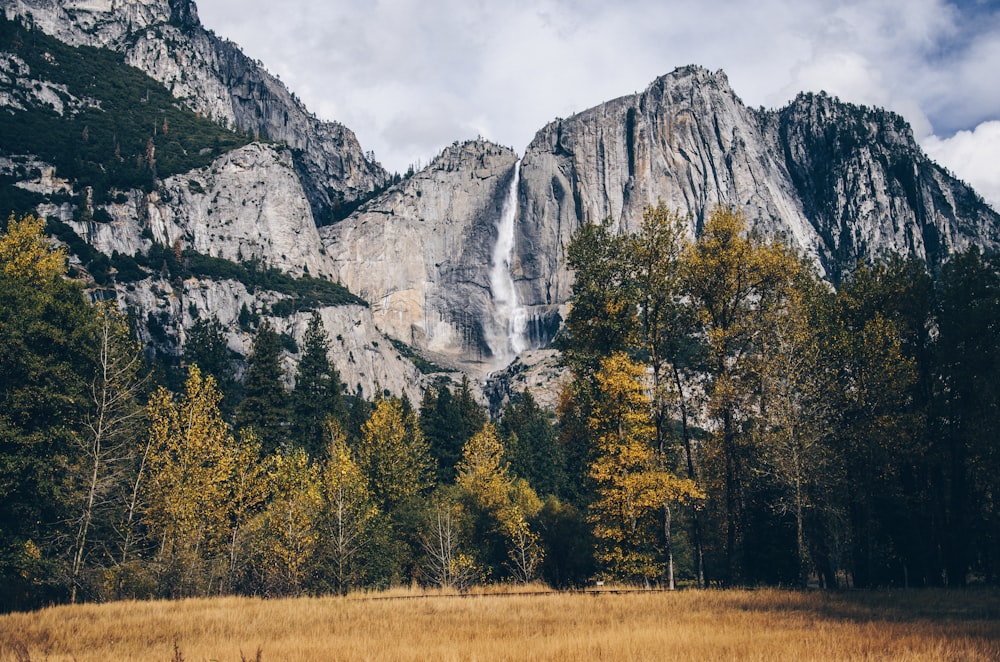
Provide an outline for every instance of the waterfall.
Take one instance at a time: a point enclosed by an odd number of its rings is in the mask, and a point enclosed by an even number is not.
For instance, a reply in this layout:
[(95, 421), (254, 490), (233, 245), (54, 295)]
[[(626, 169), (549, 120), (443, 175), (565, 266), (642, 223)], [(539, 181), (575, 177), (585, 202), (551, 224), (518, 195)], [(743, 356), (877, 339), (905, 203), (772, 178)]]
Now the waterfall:
[(496, 357), (506, 363), (528, 347), (525, 338), (526, 320), (526, 311), (520, 304), (511, 271), (511, 263), (513, 259), (520, 173), (520, 158), (514, 165), (514, 170), (497, 225), (497, 241), (493, 249), (490, 277), (490, 284), (493, 297), (494, 311), (494, 333), (489, 345)]

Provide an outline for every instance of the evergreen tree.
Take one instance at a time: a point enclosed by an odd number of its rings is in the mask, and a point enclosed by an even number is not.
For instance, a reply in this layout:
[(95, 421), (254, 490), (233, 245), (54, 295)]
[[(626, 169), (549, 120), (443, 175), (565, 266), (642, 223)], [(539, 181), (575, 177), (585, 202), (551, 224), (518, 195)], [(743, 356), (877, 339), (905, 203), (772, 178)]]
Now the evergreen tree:
[(463, 374), (461, 385), (455, 397), (455, 402), (461, 422), (461, 440), (460, 449), (474, 435), (480, 431), (488, 419), (486, 410), (476, 401), (467, 375)]
[(41, 219), (29, 216), (19, 219), (10, 218), (0, 238), (0, 443), (0, 589), (6, 609), (28, 609), (44, 601), (63, 599), (65, 586), (61, 578), (70, 576), (71, 545), (65, 544), (73, 536), (64, 536), (59, 524), (74, 516), (72, 507), (80, 503), (72, 486), (73, 468), (81, 459), (80, 421), (84, 420), (97, 351), (93, 310), (86, 304), (81, 287), (64, 279), (65, 253), (51, 248)]
[(327, 447), (327, 421), (331, 419), (342, 424), (346, 419), (347, 413), (342, 394), (339, 372), (329, 362), (329, 338), (322, 325), (322, 318), (314, 311), (304, 336), (302, 355), (296, 372), (295, 387), (291, 396), (293, 438), (311, 457), (318, 458)]
[(243, 390), (245, 395), (236, 410), (235, 419), (237, 428), (252, 428), (261, 439), (263, 456), (269, 455), (279, 448), (284, 448), (287, 441), (287, 426), (289, 419), (288, 394), (284, 386), (280, 339), (268, 321), (264, 321), (259, 327), (254, 340), (253, 349), (248, 359), (248, 365)]
[(547, 413), (540, 408), (528, 389), (511, 397), (502, 412), (498, 428), (499, 433), (505, 441), (506, 456), (514, 475), (524, 478), (538, 494), (563, 496), (566, 488), (566, 460), (564, 450), (558, 440), (555, 429)]
[(220, 405), (223, 412), (227, 414), (232, 413), (239, 396), (235, 375), (233, 357), (226, 340), (223, 327), (214, 316), (207, 319), (199, 319), (187, 330), (183, 350), (184, 363), (188, 366), (197, 365), (204, 376), (212, 375), (224, 397)]
[(429, 446), (431, 454), (435, 461), (437, 482), (443, 484), (448, 484), (454, 481), (455, 467), (461, 456), (462, 447), (465, 441), (464, 424), (460, 410), (447, 384), (440, 384), (436, 389), (428, 388), (421, 403), (419, 419), (421, 429)]

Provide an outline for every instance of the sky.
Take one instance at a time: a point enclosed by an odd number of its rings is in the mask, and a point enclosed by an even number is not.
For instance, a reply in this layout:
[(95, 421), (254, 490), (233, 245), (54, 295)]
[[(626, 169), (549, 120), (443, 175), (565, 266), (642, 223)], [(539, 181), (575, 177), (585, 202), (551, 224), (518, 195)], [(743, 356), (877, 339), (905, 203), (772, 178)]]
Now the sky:
[(906, 118), (924, 150), (1000, 210), (1000, 0), (698, 0), (506, 0), (196, 0), (201, 24), (238, 45), (280, 79), (320, 118), (344, 123), (389, 171), (400, 172), (425, 165), (450, 143), (480, 136), (523, 153), (536, 132), (556, 117), (566, 117), (614, 98), (644, 90), (657, 77), (689, 63), (726, 72), (734, 92), (750, 107), (781, 108), (802, 91), (824, 91), (845, 101), (891, 109)]

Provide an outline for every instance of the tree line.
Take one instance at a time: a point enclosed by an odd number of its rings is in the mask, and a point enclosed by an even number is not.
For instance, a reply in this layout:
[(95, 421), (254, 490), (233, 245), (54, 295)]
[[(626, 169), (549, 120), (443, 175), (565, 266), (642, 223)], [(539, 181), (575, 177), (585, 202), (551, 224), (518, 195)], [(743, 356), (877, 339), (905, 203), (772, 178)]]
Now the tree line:
[[(673, 580), (672, 555), (682, 554), (685, 577), (700, 585), (780, 584), (866, 587), (948, 585), (997, 581), (1000, 528), (997, 506), (1000, 342), (1000, 259), (973, 248), (955, 254), (933, 275), (917, 260), (894, 256), (875, 265), (861, 264), (835, 288), (820, 279), (813, 264), (781, 243), (751, 236), (740, 212), (720, 207), (710, 214), (694, 241), (687, 239), (687, 219), (661, 205), (647, 209), (636, 234), (615, 233), (608, 223), (583, 227), (568, 249), (569, 264), (576, 272), (572, 306), (560, 344), (574, 377), (561, 408), (561, 435), (590, 481), (588, 511), (595, 525), (599, 564), (633, 580)], [(616, 526), (605, 532), (607, 506), (614, 506)]]
[(462, 588), (479, 582), (541, 580), (555, 586), (577, 586), (597, 579), (664, 585), (806, 584), (870, 586), (995, 582), (997, 565), (997, 324), (1000, 319), (1000, 263), (974, 249), (956, 255), (932, 278), (918, 262), (898, 259), (859, 268), (835, 289), (789, 248), (749, 236), (738, 212), (715, 209), (694, 242), (687, 238), (685, 219), (661, 206), (649, 209), (637, 234), (618, 234), (607, 224), (584, 226), (569, 247), (569, 263), (576, 273), (571, 310), (557, 343), (573, 376), (555, 413), (542, 410), (528, 392), (513, 397), (492, 421), (467, 383), (437, 382), (417, 404), (385, 393), (371, 400), (344, 392), (319, 315), (312, 315), (290, 389), (282, 367), (282, 338), (263, 320), (244, 365), (234, 361), (217, 320), (199, 320), (187, 334), (180, 380), (149, 365), (126, 315), (112, 304), (89, 305), (79, 284), (66, 278), (66, 255), (50, 246), (39, 218), (10, 218), (0, 238), (0, 585), (4, 610), (55, 602), (241, 593), (267, 596), (330, 593), (414, 583)]
[(386, 393), (372, 400), (348, 394), (329, 358), (329, 339), (316, 312), (303, 335), (293, 388), (287, 388), (281, 338), (265, 320), (258, 324), (246, 363), (236, 362), (216, 319), (198, 320), (184, 339), (182, 375), (148, 362), (129, 319), (114, 303), (89, 304), (80, 283), (68, 279), (65, 250), (52, 248), (39, 218), (11, 216), (0, 236), (0, 590), (3, 609), (21, 609), (51, 602), (243, 593), (270, 596), (336, 592), (411, 583), (463, 587), (485, 581), (538, 579), (544, 554), (539, 528), (543, 510), (561, 512), (562, 466), (552, 415), (542, 410), (528, 394), (515, 398), (494, 422), (474, 397), (469, 383), (440, 382), (425, 392), (419, 406)]

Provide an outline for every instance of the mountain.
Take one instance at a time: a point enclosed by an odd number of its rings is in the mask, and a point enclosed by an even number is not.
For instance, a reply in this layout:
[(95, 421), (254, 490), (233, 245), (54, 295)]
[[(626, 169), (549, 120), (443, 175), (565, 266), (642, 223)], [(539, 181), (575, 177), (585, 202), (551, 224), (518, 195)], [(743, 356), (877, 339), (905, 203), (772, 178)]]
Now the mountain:
[(580, 225), (607, 219), (624, 232), (635, 227), (645, 207), (660, 201), (690, 216), (693, 235), (716, 204), (743, 210), (755, 234), (783, 239), (813, 259), (828, 279), (836, 284), (858, 264), (896, 253), (919, 256), (934, 270), (954, 251), (973, 245), (995, 250), (1000, 244), (1000, 218), (977, 194), (923, 155), (904, 119), (890, 112), (847, 104), (823, 94), (802, 94), (782, 110), (748, 109), (734, 93), (724, 74), (688, 65), (661, 77), (643, 91), (543, 126), (520, 159), (513, 150), (480, 140), (450, 145), (422, 171), (396, 182), (361, 148), (348, 128), (314, 118), (284, 86), (231, 44), (202, 28), (190, 0), (83, 1), (1, 0), (6, 18), (0, 61), (0, 200), (15, 209), (31, 208), (48, 217), (53, 230), (75, 253), (80, 273), (136, 311), (144, 340), (163, 354), (176, 355), (193, 320), (211, 314), (224, 323), (232, 350), (245, 354), (249, 345), (248, 317), (267, 317), (279, 332), (300, 341), (310, 312), (318, 310), (334, 343), (332, 358), (352, 391), (417, 394), (435, 368), (422, 358), (483, 380), (494, 373), (493, 393), (527, 385), (542, 389), (560, 374), (546, 348), (559, 328), (571, 292), (572, 274), (565, 266), (565, 248)]
[(754, 232), (766, 237), (780, 237), (815, 260), (830, 281), (836, 282), (860, 260), (872, 261), (893, 253), (918, 256), (934, 267), (951, 252), (974, 244), (993, 249), (1000, 245), (1000, 217), (973, 191), (923, 155), (904, 119), (893, 113), (846, 104), (825, 95), (801, 94), (788, 106), (775, 112), (747, 108), (731, 89), (725, 75), (689, 65), (657, 79), (643, 93), (614, 100), (564, 120), (556, 120), (538, 132), (524, 155), (521, 178), (517, 282), (524, 304), (546, 315), (551, 306), (567, 301), (573, 277), (565, 267), (564, 247), (581, 224), (607, 219), (626, 231), (635, 227), (645, 207), (660, 201), (691, 216), (692, 232), (697, 232), (710, 210), (719, 203), (742, 210)]
[[(481, 142), (450, 148), (424, 171), (364, 205), (355, 215), (321, 232), (329, 252), (337, 257), (339, 278), (372, 303), (381, 328), (421, 349), (481, 362), (486, 371), (504, 367), (512, 355), (510, 347), (544, 348), (556, 333), (574, 281), (564, 251), (580, 225), (608, 219), (623, 232), (636, 228), (644, 209), (660, 200), (691, 217), (691, 234), (697, 233), (711, 209), (722, 203), (742, 210), (754, 233), (784, 240), (813, 259), (829, 280), (836, 283), (862, 261), (874, 261), (894, 253), (918, 256), (935, 269), (951, 252), (975, 245), (994, 250), (1000, 245), (1000, 217), (974, 191), (924, 156), (904, 119), (888, 111), (848, 105), (826, 95), (802, 94), (786, 107), (775, 111), (747, 108), (731, 89), (724, 74), (689, 65), (657, 79), (644, 92), (610, 101), (566, 119), (555, 120), (539, 131), (519, 161), (514, 153)], [(492, 248), (501, 240), (503, 200), (511, 184), (516, 204), (509, 269), (516, 305), (498, 305)], [(495, 336), (505, 330), (510, 337), (504, 343)], [(483, 159), (496, 153), (485, 169)]]
[(235, 46), (202, 27), (193, 0), (5, 0), (0, 4), (8, 18), (20, 17), (29, 24), (69, 45), (99, 47), (123, 54), (125, 61), (163, 84), (175, 98), (188, 108), (225, 125), (257, 137), (264, 137), (288, 146), (317, 220), (324, 224), (345, 215), (358, 200), (385, 186), (390, 177), (380, 165), (364, 153), (353, 132), (339, 123), (318, 120), (283, 84)]

